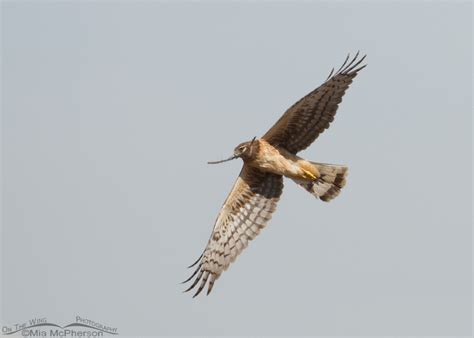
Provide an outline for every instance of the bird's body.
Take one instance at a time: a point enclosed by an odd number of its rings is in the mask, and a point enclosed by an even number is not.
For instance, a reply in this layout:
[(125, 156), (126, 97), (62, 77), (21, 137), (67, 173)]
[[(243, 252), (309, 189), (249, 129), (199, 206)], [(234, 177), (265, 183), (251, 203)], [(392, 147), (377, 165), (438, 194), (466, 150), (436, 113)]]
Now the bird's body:
[(320, 177), (319, 171), (315, 165), (308, 161), (296, 155), (289, 152), (283, 148), (273, 146), (264, 139), (259, 139), (249, 143), (252, 143), (251, 147), (256, 149), (251, 151), (252, 156), (248, 158), (242, 157), (244, 163), (262, 171), (284, 176), (293, 179), (311, 182)]
[(214, 283), (236, 258), (248, 244), (250, 240), (254, 239), (266, 225), (272, 216), (283, 190), (283, 177), (289, 178), (319, 199), (326, 202), (335, 198), (346, 183), (347, 166), (312, 162), (299, 157), (297, 153), (306, 148), (330, 125), (345, 92), (356, 75), (364, 66), (358, 67), (365, 57), (358, 60), (358, 53), (348, 64), (349, 56), (339, 70), (331, 73), (324, 83), (291, 106), (275, 124), (260, 138), (239, 144), (234, 150), (234, 154), (229, 159), (210, 163), (218, 163), (237, 158), (242, 158), (244, 165), (234, 185), (218, 215), (211, 235), (204, 251), (197, 261), (189, 267), (198, 266), (187, 282), (196, 277), (187, 292), (199, 284), (195, 297), (199, 294), (207, 283), (209, 295)]

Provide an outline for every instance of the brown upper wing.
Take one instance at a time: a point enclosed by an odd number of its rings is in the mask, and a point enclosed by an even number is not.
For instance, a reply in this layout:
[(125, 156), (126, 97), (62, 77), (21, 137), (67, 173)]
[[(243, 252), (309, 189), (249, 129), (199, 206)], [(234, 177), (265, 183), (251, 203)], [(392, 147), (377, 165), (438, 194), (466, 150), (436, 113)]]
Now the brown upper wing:
[(198, 264), (196, 269), (190, 278), (184, 282), (190, 281), (197, 274), (192, 284), (186, 291), (193, 289), (201, 281), (197, 290), (193, 297), (197, 296), (209, 281), (207, 293), (209, 294), (215, 281), (230, 265), (247, 245), (249, 241), (255, 238), (266, 225), (275, 209), (283, 188), (283, 181), (282, 176), (263, 172), (257, 169), (244, 165), (216, 220), (212, 234), (202, 255), (191, 267)]
[(365, 65), (357, 68), (365, 58), (358, 59), (359, 52), (349, 63), (349, 54), (342, 66), (334, 75), (330, 74), (327, 80), (319, 87), (301, 99), (288, 109), (276, 123), (263, 137), (266, 140), (272, 145), (282, 147), (295, 154), (300, 151), (306, 148), (327, 128), (333, 120), (339, 103), (340, 103), (345, 92), (358, 72), (365, 67)]

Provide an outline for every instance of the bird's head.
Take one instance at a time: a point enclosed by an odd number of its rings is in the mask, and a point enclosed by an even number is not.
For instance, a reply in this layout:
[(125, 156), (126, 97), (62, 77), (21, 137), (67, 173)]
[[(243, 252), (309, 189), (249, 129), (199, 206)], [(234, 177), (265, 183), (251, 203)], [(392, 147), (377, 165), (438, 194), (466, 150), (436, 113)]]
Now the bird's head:
[(255, 137), (250, 141), (244, 142), (235, 147), (233, 155), (225, 160), (215, 161), (208, 162), (208, 164), (216, 164), (232, 160), (241, 157), (244, 161), (252, 158), (256, 155), (257, 151), (258, 141), (256, 143), (256, 137)]

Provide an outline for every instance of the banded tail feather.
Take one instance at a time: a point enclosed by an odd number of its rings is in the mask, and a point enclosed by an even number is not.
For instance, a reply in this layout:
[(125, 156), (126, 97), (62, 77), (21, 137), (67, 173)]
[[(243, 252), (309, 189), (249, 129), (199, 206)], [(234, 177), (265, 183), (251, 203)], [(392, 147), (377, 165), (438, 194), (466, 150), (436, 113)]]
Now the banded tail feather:
[(346, 166), (310, 162), (316, 166), (321, 176), (313, 182), (294, 180), (297, 184), (301, 186), (313, 195), (319, 198), (323, 201), (328, 202), (334, 198), (337, 197), (341, 189), (345, 186), (348, 169)]

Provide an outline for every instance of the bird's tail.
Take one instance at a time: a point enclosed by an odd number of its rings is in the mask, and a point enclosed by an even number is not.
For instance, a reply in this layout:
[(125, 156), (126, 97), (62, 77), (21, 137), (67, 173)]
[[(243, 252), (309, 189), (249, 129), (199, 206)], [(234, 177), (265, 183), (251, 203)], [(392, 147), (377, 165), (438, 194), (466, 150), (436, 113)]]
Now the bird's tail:
[(316, 166), (320, 174), (320, 177), (311, 182), (306, 181), (294, 180), (296, 183), (304, 188), (313, 195), (320, 198), (323, 201), (328, 202), (337, 196), (346, 183), (346, 177), (349, 169), (345, 166), (312, 162), (311, 163)]

